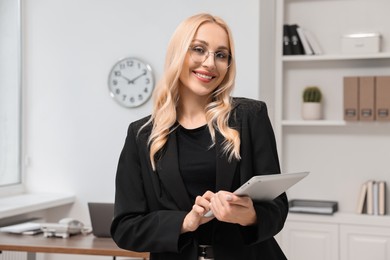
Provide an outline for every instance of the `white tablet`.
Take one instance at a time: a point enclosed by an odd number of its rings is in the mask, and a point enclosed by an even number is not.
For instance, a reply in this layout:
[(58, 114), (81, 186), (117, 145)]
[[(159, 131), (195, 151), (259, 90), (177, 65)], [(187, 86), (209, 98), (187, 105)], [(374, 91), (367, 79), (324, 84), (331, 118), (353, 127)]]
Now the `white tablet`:
[[(266, 201), (272, 200), (284, 192), (292, 186), (301, 180), (309, 174), (309, 172), (299, 172), (295, 173), (287, 173), (266, 175), (262, 175), (254, 176), (233, 193), (240, 196), (249, 196), (252, 200), (257, 201)], [(212, 212), (210, 211), (205, 214), (205, 217), (212, 217)]]

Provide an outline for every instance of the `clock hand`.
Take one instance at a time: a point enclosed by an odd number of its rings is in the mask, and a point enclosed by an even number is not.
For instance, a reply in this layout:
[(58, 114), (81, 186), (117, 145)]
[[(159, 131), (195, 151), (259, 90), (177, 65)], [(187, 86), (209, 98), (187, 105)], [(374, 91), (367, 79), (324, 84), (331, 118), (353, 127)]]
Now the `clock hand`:
[(145, 75), (146, 75), (146, 71), (144, 71), (144, 72), (131, 80), (130, 80), (129, 84), (130, 83), (134, 84), (135, 80), (136, 80), (141, 77)]
[(125, 79), (126, 80), (128, 84), (133, 84), (132, 80), (131, 80), (126, 77), (121, 75), (121, 77)]

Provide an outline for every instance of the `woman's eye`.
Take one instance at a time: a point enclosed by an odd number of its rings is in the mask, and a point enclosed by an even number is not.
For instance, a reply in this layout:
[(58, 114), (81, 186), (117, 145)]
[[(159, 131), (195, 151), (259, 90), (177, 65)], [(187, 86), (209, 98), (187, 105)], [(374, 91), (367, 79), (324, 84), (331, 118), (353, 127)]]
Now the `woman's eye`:
[(193, 49), (192, 50), (197, 53), (202, 54), (205, 52), (203, 48), (199, 47), (193, 47)]
[(221, 59), (222, 59), (222, 60), (227, 58), (228, 56), (228, 54), (223, 52), (218, 52), (215, 54), (216, 58)]

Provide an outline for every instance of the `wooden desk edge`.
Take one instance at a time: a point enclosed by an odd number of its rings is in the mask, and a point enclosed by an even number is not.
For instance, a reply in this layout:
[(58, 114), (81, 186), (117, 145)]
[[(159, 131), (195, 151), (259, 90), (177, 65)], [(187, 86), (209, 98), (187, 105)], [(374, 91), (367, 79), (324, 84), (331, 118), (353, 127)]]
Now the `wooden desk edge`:
[(0, 245), (0, 251), (15, 251), (22, 252), (41, 253), (68, 254), (91, 255), (109, 256), (132, 257), (141, 257), (144, 259), (149, 259), (149, 253), (145, 252), (137, 252), (125, 250), (116, 250), (104, 249), (106, 250), (98, 249), (100, 250), (93, 249), (89, 249), (81, 248), (83, 249), (73, 248), (49, 247), (32, 246), (28, 246), (24, 245), (23, 246), (9, 245)]

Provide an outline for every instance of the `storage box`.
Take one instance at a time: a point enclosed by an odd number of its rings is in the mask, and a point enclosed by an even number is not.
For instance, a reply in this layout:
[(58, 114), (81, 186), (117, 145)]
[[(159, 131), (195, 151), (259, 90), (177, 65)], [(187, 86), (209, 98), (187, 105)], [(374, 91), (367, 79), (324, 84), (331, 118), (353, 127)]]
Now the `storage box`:
[(342, 40), (342, 53), (350, 54), (351, 53), (376, 53), (380, 52), (380, 45), (381, 37), (379, 33), (360, 33), (356, 34), (353, 34), (343, 35)]

